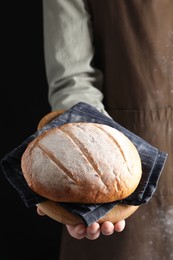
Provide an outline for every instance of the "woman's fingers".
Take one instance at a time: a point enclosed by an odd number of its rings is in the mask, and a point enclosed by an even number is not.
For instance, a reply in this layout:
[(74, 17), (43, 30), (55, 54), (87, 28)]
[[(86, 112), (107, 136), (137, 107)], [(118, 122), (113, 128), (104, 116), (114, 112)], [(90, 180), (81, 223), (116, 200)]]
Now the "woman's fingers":
[(45, 214), (43, 211), (42, 212), (38, 206), (37, 207), (37, 212), (40, 216), (44, 216)]
[(86, 234), (86, 238), (91, 239), (89, 240), (94, 240), (98, 238), (100, 235), (100, 226), (99, 224), (95, 222), (95, 224), (94, 222), (91, 226), (87, 227)]
[(77, 239), (84, 239), (82, 238), (86, 237), (86, 226), (83, 224), (79, 224), (81, 225), (77, 225), (76, 227), (68, 225), (66, 225), (66, 227), (68, 231), (71, 236)]
[(101, 226), (101, 233), (104, 235), (110, 235), (114, 233), (114, 224), (108, 221), (104, 222)]
[(120, 221), (114, 224), (114, 230), (117, 232), (122, 232), (124, 230), (126, 222), (125, 224), (125, 220), (121, 220), (123, 221)]
[(68, 231), (71, 236), (77, 239), (81, 239), (86, 238), (90, 240), (94, 240), (98, 238), (99, 237), (101, 233), (106, 236), (111, 235), (115, 232), (120, 232), (124, 230), (125, 226), (125, 221), (123, 220), (114, 224), (108, 221), (104, 222), (101, 226), (97, 223), (96, 222), (91, 225), (92, 226), (87, 227), (83, 224), (78, 225), (75, 227), (68, 225), (66, 225)]
[(87, 227), (83, 224), (78, 225), (75, 227), (68, 225), (66, 225), (68, 231), (71, 236), (77, 239), (89, 238), (87, 239), (91, 240), (94, 240), (98, 238), (100, 234), (100, 225), (98, 223), (94, 223), (89, 227)]

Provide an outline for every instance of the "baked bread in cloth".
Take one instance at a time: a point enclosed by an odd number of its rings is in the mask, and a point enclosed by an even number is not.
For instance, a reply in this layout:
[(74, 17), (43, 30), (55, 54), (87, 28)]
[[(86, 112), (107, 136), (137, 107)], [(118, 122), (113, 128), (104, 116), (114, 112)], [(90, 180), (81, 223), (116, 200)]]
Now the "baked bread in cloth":
[(81, 102), (80, 102), (64, 113), (27, 138), (22, 144), (10, 152), (2, 158), (1, 163), (2, 168), (7, 179), (10, 183), (17, 191), (28, 208), (46, 200), (47, 199), (33, 192), (29, 187), (23, 175), (21, 168), (21, 158), (28, 144), (38, 136), (48, 130), (68, 123), (77, 122), (89, 122), (108, 125), (120, 131), (130, 139), (137, 149), (141, 159), (142, 165), (142, 178), (136, 190), (128, 197), (122, 200), (108, 203), (100, 204), (58, 203), (63, 207), (71, 212), (80, 216), (88, 226), (102, 217), (119, 203), (138, 206), (149, 201), (152, 197), (157, 187), (159, 179), (165, 164), (167, 156), (167, 153), (161, 151), (130, 131), (123, 127), (112, 119), (104, 115), (91, 105)]
[(131, 141), (123, 134), (119, 131), (107, 125), (84, 122), (73, 122), (48, 130), (30, 142), (22, 156), (21, 161), (21, 166), (23, 174), (30, 188), (36, 193), (55, 202), (85, 203), (106, 203), (121, 200), (128, 197), (137, 187), (140, 181), (142, 174), (141, 160), (137, 150)]

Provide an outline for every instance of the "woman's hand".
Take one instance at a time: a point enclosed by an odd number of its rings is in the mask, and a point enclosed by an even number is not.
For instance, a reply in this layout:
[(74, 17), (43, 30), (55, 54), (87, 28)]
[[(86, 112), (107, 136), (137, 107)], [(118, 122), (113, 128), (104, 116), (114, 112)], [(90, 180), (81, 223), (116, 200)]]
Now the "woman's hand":
[(101, 225), (95, 222), (91, 226), (87, 227), (83, 224), (78, 225), (74, 227), (69, 225), (66, 225), (68, 231), (70, 235), (74, 238), (79, 239), (88, 238), (89, 240), (93, 240), (97, 239), (100, 235), (101, 233), (106, 236), (111, 235), (115, 232), (120, 232), (124, 230), (125, 226), (125, 221), (123, 220), (114, 224), (108, 221), (106, 221), (103, 223)]
[[(105, 223), (99, 224), (96, 222), (91, 225), (92, 226), (87, 227), (83, 224), (80, 224), (74, 227), (75, 226), (66, 225), (66, 227), (70, 235), (74, 238), (79, 239), (88, 238), (89, 240), (93, 240), (97, 239), (100, 235), (101, 233), (106, 236), (111, 235), (115, 232), (120, 232), (124, 230), (125, 226), (125, 221), (123, 220), (114, 224), (108, 221), (103, 222)], [(38, 208), (40, 207), (37, 207), (37, 213), (42, 216), (46, 214)]]

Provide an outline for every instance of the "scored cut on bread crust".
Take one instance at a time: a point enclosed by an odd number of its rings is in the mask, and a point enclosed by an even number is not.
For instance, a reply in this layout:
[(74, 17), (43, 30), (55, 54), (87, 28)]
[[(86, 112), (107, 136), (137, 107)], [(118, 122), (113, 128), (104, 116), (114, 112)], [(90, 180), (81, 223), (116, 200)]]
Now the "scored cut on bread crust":
[(107, 125), (92, 123), (81, 122), (79, 123), (69, 123), (59, 127), (54, 128), (45, 132), (31, 142), (26, 149), (22, 157), (21, 164), (24, 176), (30, 188), (38, 194), (53, 201), (60, 202), (89, 203), (101, 203), (110, 202), (123, 199), (129, 196), (136, 188), (140, 181), (142, 173), (141, 161), (137, 150), (131, 141), (123, 134), (119, 131)]

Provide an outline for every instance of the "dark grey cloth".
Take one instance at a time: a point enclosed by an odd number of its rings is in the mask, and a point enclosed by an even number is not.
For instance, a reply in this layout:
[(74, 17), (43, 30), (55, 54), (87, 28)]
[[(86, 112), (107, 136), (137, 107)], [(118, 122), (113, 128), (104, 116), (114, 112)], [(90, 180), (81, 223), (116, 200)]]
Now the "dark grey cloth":
[(82, 217), (86, 224), (88, 226), (102, 217), (119, 202), (131, 205), (139, 205), (148, 202), (152, 197), (157, 187), (161, 173), (164, 167), (168, 154), (161, 151), (130, 131), (123, 127), (112, 119), (104, 115), (92, 106), (82, 102), (80, 102), (45, 126), (44, 127), (27, 138), (23, 143), (3, 157), (1, 161), (1, 165), (6, 178), (19, 194), (27, 207), (30, 207), (47, 199), (35, 193), (30, 189), (25, 180), (21, 168), (21, 157), (29, 142), (44, 132), (52, 128), (71, 122), (93, 122), (108, 125), (115, 128), (123, 133), (131, 140), (138, 150), (142, 163), (142, 178), (135, 192), (125, 199), (117, 202), (101, 204), (83, 204), (59, 203), (64, 207), (72, 212), (77, 214)]

